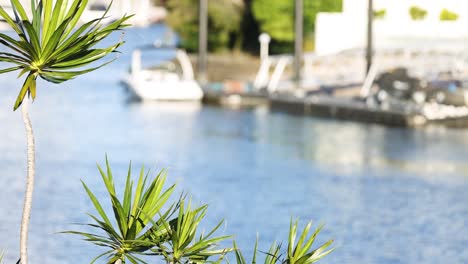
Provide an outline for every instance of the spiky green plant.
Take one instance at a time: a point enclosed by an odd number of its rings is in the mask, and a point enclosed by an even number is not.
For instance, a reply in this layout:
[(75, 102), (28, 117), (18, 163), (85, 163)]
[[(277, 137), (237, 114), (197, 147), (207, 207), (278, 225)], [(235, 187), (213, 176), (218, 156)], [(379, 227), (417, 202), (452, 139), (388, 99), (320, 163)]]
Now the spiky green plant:
[(106, 157), (106, 170), (98, 167), (107, 192), (109, 201), (112, 206), (112, 212), (106, 212), (100, 200), (92, 192), (84, 182), (82, 184), (98, 215), (88, 214), (94, 222), (88, 225), (99, 232), (93, 233), (77, 231), (68, 231), (63, 233), (80, 235), (86, 240), (96, 245), (110, 248), (90, 262), (93, 263), (102, 257), (107, 257), (107, 264), (131, 262), (129, 263), (146, 263), (142, 256), (155, 255), (172, 263), (198, 263), (205, 262), (209, 257), (218, 256), (220, 261), (230, 249), (215, 249), (216, 244), (229, 236), (212, 237), (213, 233), (221, 226), (222, 221), (206, 235), (197, 235), (197, 229), (201, 221), (206, 215), (207, 205), (192, 209), (190, 201), (187, 206), (183, 196), (171, 203), (167, 202), (173, 192), (175, 185), (163, 190), (167, 172), (162, 171), (153, 179), (149, 179), (149, 171), (145, 173), (144, 168), (141, 169), (136, 188), (134, 188), (131, 172), (131, 164), (129, 167), (122, 197), (118, 198), (110, 165)]
[[(275, 264), (280, 260), (281, 254), (280, 256), (281, 245), (278, 245), (275, 241), (271, 246), (268, 252), (267, 252), (263, 263), (266, 264)], [(234, 240), (233, 243), (236, 259), (236, 263), (239, 264), (247, 264), (248, 262), (246, 261), (244, 256), (241, 251), (237, 246), (236, 242)], [(258, 239), (258, 236), (255, 245), (253, 255), (251, 263), (253, 264), (257, 263), (258, 240)]]
[[(97, 234), (78, 231), (71, 231), (63, 232), (83, 236), (85, 240), (110, 249), (92, 260), (91, 264), (102, 257), (107, 256), (107, 264), (113, 264), (129, 262), (133, 264), (146, 263), (140, 256), (157, 256), (172, 264), (215, 263), (221, 263), (228, 252), (235, 251), (237, 264), (248, 264), (234, 241), (233, 248), (218, 248), (218, 244), (231, 236), (213, 237), (214, 233), (222, 226), (222, 220), (205, 235), (198, 235), (198, 229), (207, 212), (207, 205), (192, 207), (192, 200), (185, 201), (185, 197), (181, 196), (176, 202), (168, 204), (169, 199), (175, 188), (175, 184), (163, 191), (166, 175), (164, 171), (151, 181), (149, 177), (149, 172), (145, 173), (144, 168), (141, 169), (137, 186), (134, 191), (130, 164), (122, 197), (118, 198), (110, 165), (106, 157), (106, 171), (98, 166), (112, 209), (113, 219), (110, 213), (105, 211), (101, 201), (92, 192), (84, 182), (83, 186), (99, 216), (88, 214), (94, 222), (88, 226), (99, 231)], [(287, 252), (283, 255), (281, 251), (281, 244), (273, 243), (265, 257), (264, 264), (309, 264), (317, 261), (330, 253), (334, 249), (328, 249), (333, 242), (329, 240), (317, 248), (312, 248), (313, 244), (322, 227), (317, 228), (311, 233), (311, 221), (306, 225), (296, 242), (298, 223), (291, 220)], [(254, 248), (252, 263), (257, 263), (258, 238)]]
[[(312, 234), (310, 234), (312, 222), (309, 222), (305, 227), (300, 235), (299, 239), (296, 244), (298, 221), (294, 222), (291, 220), (290, 225), (287, 251), (284, 257), (281, 253), (281, 245), (274, 242), (267, 253), (263, 264), (274, 264), (278, 263), (285, 264), (308, 264), (316, 262), (330, 253), (335, 249), (328, 249), (334, 241), (330, 240), (315, 249), (312, 246), (317, 236), (323, 228), (322, 226), (318, 227)], [(242, 253), (234, 242), (237, 264), (247, 264), (247, 263)], [(255, 244), (253, 258), (251, 263), (253, 264), (258, 263), (256, 259), (258, 247), (258, 240)]]
[(179, 211), (177, 218), (170, 221), (166, 226), (167, 231), (169, 234), (169, 239), (166, 243), (153, 250), (155, 252), (164, 256), (165, 260), (169, 263), (205, 263), (210, 257), (219, 256), (219, 261), (221, 261), (226, 253), (233, 251), (230, 248), (216, 249), (218, 243), (230, 237), (231, 236), (211, 237), (219, 228), (224, 221), (220, 221), (217, 226), (212, 229), (207, 235), (200, 235), (197, 239), (197, 230), (201, 221), (205, 217), (207, 210), (207, 205), (205, 205), (192, 209), (191, 200), (185, 206), (185, 201), (181, 201)]
[[(126, 259), (132, 263), (145, 263), (136, 255), (145, 255), (145, 252), (157, 245), (165, 242), (168, 236), (165, 225), (171, 215), (177, 208), (179, 204), (173, 204), (161, 214), (163, 207), (167, 202), (173, 192), (175, 185), (170, 186), (167, 190), (163, 190), (166, 177), (166, 171), (161, 171), (154, 179), (150, 180), (148, 176), (149, 170), (146, 174), (143, 166), (141, 169), (136, 188), (133, 187), (134, 183), (131, 177), (131, 164), (129, 167), (122, 199), (118, 198), (115, 188), (114, 180), (108, 160), (106, 158), (106, 172), (99, 166), (98, 166), (102, 179), (105, 185), (112, 208), (113, 220), (110, 213), (106, 213), (101, 203), (84, 182), (82, 183), (99, 216), (88, 214), (95, 223), (89, 224), (92, 228), (98, 229), (103, 234), (96, 234), (74, 231), (69, 231), (65, 233), (77, 234), (83, 236), (88, 241), (100, 246), (111, 248), (94, 259), (91, 263), (104, 256), (108, 256), (108, 263), (114, 263), (119, 260), (125, 263)], [(156, 216), (159, 216), (159, 220), (153, 221)]]
[(0, 73), (15, 71), (20, 71), (19, 77), (28, 74), (14, 105), (14, 111), (19, 107), (28, 93), (34, 101), (36, 94), (36, 81), (38, 77), (53, 83), (61, 83), (104, 66), (106, 63), (96, 67), (76, 70), (98, 60), (115, 51), (124, 42), (120, 42), (105, 48), (94, 48), (98, 43), (115, 31), (128, 26), (125, 22), (131, 17), (127, 15), (104, 27), (100, 23), (103, 18), (98, 18), (78, 26), (81, 16), (87, 5), (88, 0), (73, 0), (69, 6), (67, 0), (31, 0), (31, 14), (27, 13), (19, 0), (11, 0), (15, 17), (13, 18), (0, 6), (0, 16), (7, 22), (17, 35), (16, 39), (2, 33), (0, 35), (0, 43), (7, 47), (10, 51), (0, 53), (0, 61), (14, 64), (15, 66), (1, 70)]
[[(61, 83), (97, 69), (110, 62), (94, 67), (89, 67), (90, 64), (115, 51), (124, 42), (120, 41), (115, 44), (104, 48), (96, 48), (97, 44), (113, 32), (129, 25), (125, 23), (131, 16), (125, 16), (106, 26), (101, 25), (102, 18), (92, 20), (82, 25), (78, 25), (82, 14), (88, 4), (88, 0), (46, 0), (31, 0), (29, 9), (24, 7), (19, 0), (10, 0), (15, 17), (11, 17), (0, 5), (0, 17), (7, 22), (16, 35), (12, 37), (0, 32), (0, 44), (6, 48), (6, 52), (0, 52), (0, 61), (15, 65), (1, 70), (0, 73), (19, 71), (18, 79), (27, 74), (13, 107), (14, 111), (23, 104), (22, 115), (27, 137), (27, 162), (28, 166), (26, 187), (20, 235), (20, 264), (28, 264), (27, 246), (28, 240), (29, 221), (31, 213), (35, 174), (35, 149), (34, 136), (28, 108), (29, 98), (36, 99), (36, 82), (38, 77), (52, 83)], [(28, 14), (27, 10), (32, 10)]]
[(317, 236), (322, 230), (323, 226), (318, 227), (309, 237), (310, 229), (312, 225), (312, 222), (309, 222), (304, 228), (296, 244), (296, 241), (298, 223), (297, 219), (296, 222), (291, 221), (290, 225), (286, 263), (291, 264), (306, 264), (313, 263), (317, 261), (332, 252), (335, 249), (328, 249), (333, 242), (333, 240), (329, 240), (314, 250), (312, 247), (314, 242)]

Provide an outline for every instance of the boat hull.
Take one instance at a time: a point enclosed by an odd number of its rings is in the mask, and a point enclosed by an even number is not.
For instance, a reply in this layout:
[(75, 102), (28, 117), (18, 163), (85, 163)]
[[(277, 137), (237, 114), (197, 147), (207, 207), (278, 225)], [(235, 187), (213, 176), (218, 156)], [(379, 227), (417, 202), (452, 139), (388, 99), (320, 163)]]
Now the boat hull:
[(203, 91), (196, 81), (192, 80), (186, 80), (148, 81), (139, 79), (131, 75), (126, 77), (123, 81), (133, 95), (140, 100), (157, 101), (200, 101), (203, 97)]

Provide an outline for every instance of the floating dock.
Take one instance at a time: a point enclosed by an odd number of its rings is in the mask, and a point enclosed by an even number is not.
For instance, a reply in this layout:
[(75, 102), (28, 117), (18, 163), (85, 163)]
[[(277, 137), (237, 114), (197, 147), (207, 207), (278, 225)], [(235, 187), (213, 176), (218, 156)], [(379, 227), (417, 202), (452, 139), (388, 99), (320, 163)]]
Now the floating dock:
[(269, 99), (267, 94), (268, 93), (254, 90), (250, 83), (246, 82), (228, 81), (230, 82), (225, 82), (211, 83), (203, 87), (204, 95), (203, 99), (203, 103), (207, 104), (211, 104), (232, 107), (249, 107), (263, 105), (269, 105)]
[(248, 107), (263, 105), (269, 105), (270, 101), (268, 97), (264, 94), (260, 93), (244, 92), (234, 92), (212, 91), (208, 91), (204, 91), (203, 103), (208, 104), (219, 105), (223, 106)]
[(258, 92), (235, 92), (215, 91), (205, 90), (205, 95), (203, 102), (209, 104), (213, 104), (232, 107), (233, 106), (239, 107), (268, 106), (272, 112), (283, 112), (298, 115), (310, 116), (371, 123), (375, 123), (389, 126), (406, 127), (419, 127), (429, 125), (441, 125), (451, 127), (468, 127), (468, 107), (463, 107), (443, 106), (451, 110), (435, 108), (430, 115), (415, 109), (409, 105), (402, 104), (397, 107), (394, 106), (390, 107), (377, 104), (370, 104), (363, 99), (347, 97), (337, 97), (324, 93), (300, 98), (285, 94), (279, 94), (269, 95)]
[(418, 126), (423, 125), (427, 122), (423, 116), (402, 111), (388, 110), (384, 110), (378, 107), (367, 106), (365, 102), (349, 99), (317, 96), (302, 99), (298, 98), (289, 98), (273, 97), (270, 101), (270, 110), (310, 116), (330, 118), (334, 118), (344, 120), (350, 120), (362, 122), (383, 124), (391, 126)]

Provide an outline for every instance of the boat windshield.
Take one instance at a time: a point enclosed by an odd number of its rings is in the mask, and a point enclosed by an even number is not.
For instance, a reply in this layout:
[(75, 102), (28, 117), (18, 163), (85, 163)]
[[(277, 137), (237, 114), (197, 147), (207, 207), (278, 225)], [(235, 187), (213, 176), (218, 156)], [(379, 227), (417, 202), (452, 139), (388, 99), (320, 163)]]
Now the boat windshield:
[(183, 71), (181, 66), (177, 60), (175, 59), (173, 59), (173, 60), (161, 62), (160, 64), (149, 67), (146, 69), (153, 71), (166, 72), (171, 73), (175, 73), (180, 76), (183, 75)]

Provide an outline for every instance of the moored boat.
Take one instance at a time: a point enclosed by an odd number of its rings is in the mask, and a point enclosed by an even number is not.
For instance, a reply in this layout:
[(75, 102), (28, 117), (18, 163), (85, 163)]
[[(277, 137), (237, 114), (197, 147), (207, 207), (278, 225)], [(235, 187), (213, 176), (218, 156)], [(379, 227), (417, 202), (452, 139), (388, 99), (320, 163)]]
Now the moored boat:
[[(194, 78), (194, 73), (192, 65), (186, 52), (180, 49), (172, 49), (175, 55), (172, 59), (164, 60), (156, 65), (144, 68), (142, 66), (142, 52), (149, 50), (147, 49), (136, 49), (132, 55), (132, 63), (130, 73), (124, 77), (123, 82), (129, 89), (133, 96), (141, 100), (172, 101), (200, 101), (203, 96), (203, 92), (200, 86)], [(151, 49), (162, 49), (153, 46)]]

